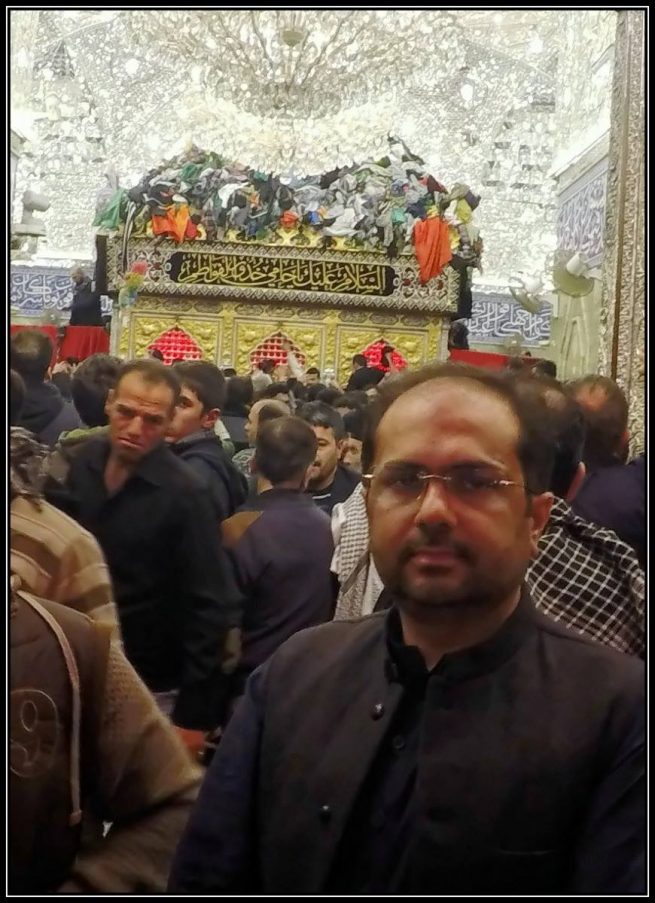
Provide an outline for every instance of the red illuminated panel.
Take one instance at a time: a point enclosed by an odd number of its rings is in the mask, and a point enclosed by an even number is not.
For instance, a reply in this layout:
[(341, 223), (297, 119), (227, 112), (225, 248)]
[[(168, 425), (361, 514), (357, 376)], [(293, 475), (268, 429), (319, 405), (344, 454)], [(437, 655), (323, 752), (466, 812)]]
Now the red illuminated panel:
[(280, 331), (271, 335), (258, 344), (256, 348), (251, 352), (250, 357), (251, 364), (256, 364), (263, 360), (272, 360), (278, 365), (287, 363), (287, 353), (282, 344), (289, 341), (294, 354), (301, 366), (305, 365), (306, 357), (290, 339)]
[(201, 360), (203, 356), (202, 349), (188, 333), (178, 327), (174, 327), (161, 334), (149, 347), (148, 350), (157, 349), (163, 354), (165, 364), (169, 365), (177, 359), (192, 360)]
[[(385, 345), (392, 344), (383, 338), (381, 338), (364, 349), (362, 353), (366, 358), (369, 366), (387, 372), (389, 368), (382, 361), (382, 350)], [(391, 354), (391, 359), (394, 365), (400, 370), (407, 368), (408, 364), (407, 360), (395, 349)]]

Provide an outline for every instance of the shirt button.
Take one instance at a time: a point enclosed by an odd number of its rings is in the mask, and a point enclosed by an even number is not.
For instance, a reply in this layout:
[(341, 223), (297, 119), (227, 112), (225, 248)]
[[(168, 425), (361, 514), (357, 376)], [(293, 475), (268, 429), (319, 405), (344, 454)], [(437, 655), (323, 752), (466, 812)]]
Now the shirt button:
[(371, 712), (371, 718), (374, 720), (379, 720), (384, 714), (385, 710), (383, 704), (377, 703), (373, 708)]
[(332, 816), (332, 811), (330, 805), (322, 805), (319, 810), (319, 817), (321, 821), (325, 823), (329, 822)]
[(399, 680), (399, 670), (397, 666), (394, 662), (387, 660), (385, 665), (388, 679), (393, 682)]
[(398, 735), (393, 738), (392, 742), (392, 746), (395, 752), (400, 753), (405, 747), (405, 740), (403, 736)]

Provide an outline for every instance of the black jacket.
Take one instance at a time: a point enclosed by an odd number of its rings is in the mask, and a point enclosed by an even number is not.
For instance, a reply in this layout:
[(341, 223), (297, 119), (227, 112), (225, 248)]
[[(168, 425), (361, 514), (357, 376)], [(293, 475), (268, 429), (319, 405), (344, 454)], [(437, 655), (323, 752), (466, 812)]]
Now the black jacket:
[(16, 425), (24, 428), (35, 434), (39, 441), (51, 447), (55, 445), (61, 433), (81, 427), (81, 421), (73, 405), (65, 401), (56, 386), (48, 382), (34, 384), (28, 384), (24, 402), (21, 412), (19, 421)]
[(347, 392), (358, 390), (363, 391), (369, 388), (376, 387), (385, 375), (383, 371), (372, 367), (362, 367), (352, 373), (348, 381), (346, 388)]
[(101, 295), (93, 290), (91, 280), (82, 283), (76, 286), (73, 293), (73, 299), (71, 307), (70, 326), (103, 326), (103, 322), (101, 306)]
[(163, 443), (146, 456), (121, 490), (109, 497), (104, 484), (104, 470), (109, 453), (109, 439), (100, 436), (81, 443), (69, 462), (67, 484), (72, 504), (66, 509), (96, 537), (105, 555), (113, 583), (127, 657), (152, 692), (180, 689), (172, 719), (178, 725), (192, 729), (213, 729), (216, 725), (217, 677), (238, 598), (231, 569), (221, 545), (218, 526), (205, 490), (191, 471)]
[(244, 476), (240, 474), (227, 456), (221, 445), (220, 439), (212, 432), (202, 431), (193, 434), (177, 442), (173, 443), (170, 447), (177, 457), (190, 467), (206, 489), (219, 523), (231, 516), (246, 499), (249, 486)]
[[(642, 662), (590, 641), (537, 613), (526, 592), (516, 610), (489, 641), (445, 657), (424, 678), (423, 697), (413, 711), (415, 779), (408, 797), (408, 831), (398, 836), (398, 847), (380, 869), (393, 878), (380, 893), (443, 895), (638, 894), (645, 892), (645, 853), (644, 670)], [(398, 718), (414, 694), (390, 642), (392, 610), (353, 622), (335, 622), (295, 634), (253, 675), (207, 775), (173, 864), (169, 889), (178, 893), (308, 895), (325, 893), (344, 876), (335, 874), (338, 859), (354, 862), (377, 835), (396, 831), (387, 814), (386, 771), (378, 769), (381, 754), (388, 770), (402, 747)], [(370, 795), (371, 781), (380, 791), (358, 838), (345, 850), (340, 848), (359, 800)]]

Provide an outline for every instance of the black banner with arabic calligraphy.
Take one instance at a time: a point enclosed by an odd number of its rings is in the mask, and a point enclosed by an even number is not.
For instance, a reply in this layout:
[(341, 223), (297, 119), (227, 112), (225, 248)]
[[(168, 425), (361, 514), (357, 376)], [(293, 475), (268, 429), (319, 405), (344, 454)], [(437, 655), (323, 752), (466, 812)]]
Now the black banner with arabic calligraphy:
[(380, 264), (258, 256), (241, 257), (237, 255), (179, 251), (170, 255), (168, 268), (170, 279), (179, 284), (291, 290), (367, 296), (388, 296), (393, 295), (395, 272), (391, 266)]

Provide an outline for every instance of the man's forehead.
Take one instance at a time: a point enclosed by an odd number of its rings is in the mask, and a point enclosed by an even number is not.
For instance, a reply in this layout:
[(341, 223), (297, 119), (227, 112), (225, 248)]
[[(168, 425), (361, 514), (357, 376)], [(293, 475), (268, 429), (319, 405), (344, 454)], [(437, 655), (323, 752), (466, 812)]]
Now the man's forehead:
[(382, 441), (386, 444), (404, 444), (403, 440), (420, 433), (423, 438), (428, 439), (468, 430), (479, 436), (517, 438), (519, 431), (518, 420), (509, 403), (491, 389), (471, 380), (440, 378), (424, 383), (409, 390), (394, 401), (384, 415), (377, 432), (378, 442)]
[(193, 401), (198, 401), (198, 396), (195, 390), (186, 384), (182, 384), (180, 388), (180, 395), (185, 397)]
[(172, 388), (165, 383), (154, 383), (145, 380), (137, 374), (129, 374), (121, 380), (116, 389), (115, 401), (161, 407), (166, 407), (171, 405), (174, 396)]
[(329, 439), (334, 440), (334, 432), (331, 426), (313, 425), (313, 428), (316, 436), (320, 439)]

